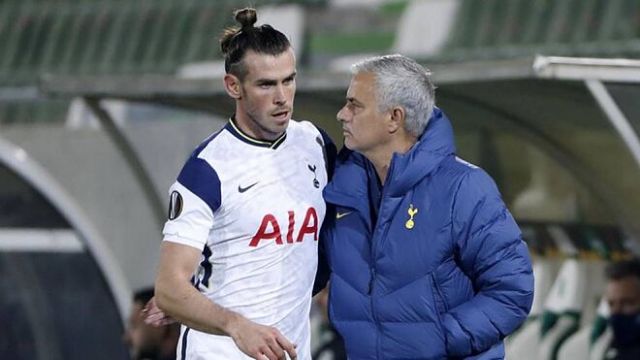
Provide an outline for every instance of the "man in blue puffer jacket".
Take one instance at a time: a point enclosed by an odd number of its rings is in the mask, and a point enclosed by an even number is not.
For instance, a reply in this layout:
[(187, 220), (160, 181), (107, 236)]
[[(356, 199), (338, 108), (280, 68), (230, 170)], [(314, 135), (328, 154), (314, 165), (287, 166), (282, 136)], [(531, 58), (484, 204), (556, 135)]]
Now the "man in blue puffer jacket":
[(322, 287), (330, 270), (329, 316), (332, 322), (342, 336), (350, 359), (442, 359), (446, 358), (499, 359), (504, 357), (503, 338), (518, 328), (529, 312), (533, 296), (533, 274), (528, 250), (517, 225), (505, 206), (493, 181), (483, 170), (456, 157), (452, 128), (444, 113), (434, 106), (434, 87), (425, 69), (411, 59), (397, 54), (369, 59), (355, 65), (346, 104), (338, 113), (338, 120), (342, 123), (345, 145), (332, 181), (324, 190), (325, 199), (335, 210), (334, 216), (327, 214), (317, 286)]

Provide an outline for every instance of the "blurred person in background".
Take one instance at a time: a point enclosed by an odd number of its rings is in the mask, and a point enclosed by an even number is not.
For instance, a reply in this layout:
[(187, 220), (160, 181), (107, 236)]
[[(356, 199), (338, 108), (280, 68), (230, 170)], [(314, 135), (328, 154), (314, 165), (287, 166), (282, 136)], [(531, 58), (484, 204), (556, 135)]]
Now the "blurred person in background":
[(131, 311), (128, 321), (124, 336), (124, 340), (130, 349), (131, 358), (134, 360), (172, 360), (176, 358), (176, 343), (177, 345), (180, 329), (179, 324), (174, 323), (158, 327), (152, 326), (144, 322), (144, 315), (143, 310), (154, 294), (153, 288), (144, 288), (135, 292)]
[(503, 339), (521, 325), (526, 318), (533, 300), (533, 274), (528, 250), (517, 225), (504, 204), (494, 182), (483, 170), (456, 157), (452, 127), (444, 113), (435, 106), (434, 89), (429, 72), (413, 60), (399, 54), (366, 59), (352, 67), (353, 75), (346, 97), (346, 104), (336, 115), (343, 128), (345, 149), (339, 154), (333, 178), (324, 191), (327, 207), (335, 206), (335, 214), (325, 220), (317, 287), (321, 287), (330, 272), (329, 317), (344, 341), (350, 359), (439, 359), (448, 358), (493, 359), (504, 358)]
[(328, 300), (328, 287), (326, 287), (314, 296), (315, 311), (312, 311), (312, 316), (311, 320), (312, 328), (312, 333), (315, 339), (315, 344), (312, 338), (312, 358), (315, 360), (345, 360), (347, 359), (343, 341), (341, 337), (330, 322), (328, 318), (327, 310)]
[(605, 355), (605, 359), (630, 360), (640, 360), (640, 259), (634, 259), (611, 263), (607, 267), (605, 272), (607, 280), (605, 291), (605, 297), (610, 310), (610, 324), (613, 334), (612, 344)]
[(254, 9), (236, 10), (235, 17), (241, 27), (226, 30), (221, 39), (221, 48), (225, 58), (224, 88), (235, 103), (235, 112), (225, 127), (208, 138), (193, 152), (170, 189), (169, 219), (165, 224), (156, 284), (155, 302), (160, 310), (150, 307), (148, 322), (161, 322), (165, 315), (183, 323), (177, 352), (180, 359), (282, 359), (286, 358), (311, 359), (309, 320), (312, 287), (317, 265), (318, 233), (326, 212), (322, 191), (328, 180), (331, 161), (335, 156), (335, 147), (326, 134), (309, 122), (291, 120), (296, 86), (296, 59), (286, 35), (268, 25), (254, 26), (257, 16)]

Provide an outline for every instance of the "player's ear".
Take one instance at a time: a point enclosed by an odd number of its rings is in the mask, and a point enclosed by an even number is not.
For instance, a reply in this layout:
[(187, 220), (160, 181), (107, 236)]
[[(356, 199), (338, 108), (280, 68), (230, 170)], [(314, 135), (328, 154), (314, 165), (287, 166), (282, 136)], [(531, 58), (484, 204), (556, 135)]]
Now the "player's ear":
[(231, 74), (226, 74), (223, 80), (225, 89), (229, 96), (235, 99), (241, 99), (240, 81), (235, 75)]

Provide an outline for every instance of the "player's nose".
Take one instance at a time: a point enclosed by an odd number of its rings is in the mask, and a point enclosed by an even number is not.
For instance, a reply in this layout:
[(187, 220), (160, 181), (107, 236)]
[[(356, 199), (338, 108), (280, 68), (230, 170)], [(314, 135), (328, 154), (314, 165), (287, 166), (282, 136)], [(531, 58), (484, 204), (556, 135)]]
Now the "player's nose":
[(275, 90), (274, 99), (274, 103), (278, 105), (282, 105), (286, 103), (286, 98), (285, 91), (282, 85), (278, 85)]

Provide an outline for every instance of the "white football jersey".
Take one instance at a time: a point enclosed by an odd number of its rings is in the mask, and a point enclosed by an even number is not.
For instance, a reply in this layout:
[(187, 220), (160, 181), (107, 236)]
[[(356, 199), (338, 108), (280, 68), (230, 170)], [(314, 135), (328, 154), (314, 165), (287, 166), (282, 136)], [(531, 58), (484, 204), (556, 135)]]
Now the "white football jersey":
[[(202, 251), (202, 261), (193, 278), (194, 285), (205, 295), (217, 304), (240, 314), (257, 323), (275, 327), (296, 346), (299, 359), (310, 359), (310, 340), (309, 317), (312, 287), (317, 266), (317, 241), (326, 209), (321, 192), (328, 181), (326, 147), (333, 145), (325, 134), (309, 122), (290, 121), (287, 132), (273, 142), (258, 141), (242, 133), (232, 120), (223, 129), (211, 136), (194, 151), (171, 188), (169, 218), (163, 230), (164, 240), (195, 247)], [(184, 326), (177, 350), (178, 359), (246, 359), (230, 337), (211, 335)]]

